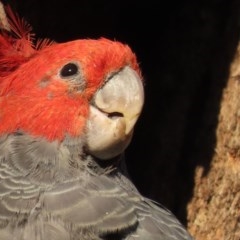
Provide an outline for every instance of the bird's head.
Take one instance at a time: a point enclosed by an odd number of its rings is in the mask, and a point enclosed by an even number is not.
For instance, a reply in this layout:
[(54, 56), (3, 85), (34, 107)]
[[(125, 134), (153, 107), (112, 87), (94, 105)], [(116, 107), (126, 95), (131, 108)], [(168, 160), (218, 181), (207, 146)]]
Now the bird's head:
[(78, 40), (65, 43), (53, 43), (42, 41), (34, 45), (28, 26), (10, 12), (9, 22), (15, 37), (3, 31), (0, 38), (0, 135), (21, 131), (31, 136), (44, 138), (50, 141), (64, 141), (65, 137), (78, 138), (85, 135), (86, 146), (87, 152), (101, 159), (109, 159), (121, 153), (128, 145), (131, 139), (134, 126), (141, 112), (144, 100), (143, 82), (135, 55), (127, 45), (102, 38), (97, 40)]

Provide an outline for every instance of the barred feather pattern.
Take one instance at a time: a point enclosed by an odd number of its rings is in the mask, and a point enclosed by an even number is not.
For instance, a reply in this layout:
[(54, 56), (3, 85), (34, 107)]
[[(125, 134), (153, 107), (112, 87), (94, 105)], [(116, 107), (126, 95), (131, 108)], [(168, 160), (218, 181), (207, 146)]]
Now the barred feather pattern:
[[(104, 39), (89, 41), (76, 41), (52, 47), (52, 42), (48, 40), (41, 40), (35, 41), (30, 26), (7, 7), (6, 9), (10, 30), (2, 29), (0, 35), (0, 61), (1, 109), (0, 116), (1, 120), (0, 143), (0, 240), (139, 240), (192, 240), (191, 236), (171, 212), (141, 195), (117, 163), (123, 159), (113, 161), (107, 160), (106, 166), (102, 166), (86, 149), (87, 135), (86, 123), (89, 111), (89, 105), (94, 93), (106, 84), (108, 76), (129, 66), (140, 75), (140, 71), (135, 56), (127, 46)], [(81, 72), (85, 70), (84, 74), (79, 74), (71, 81), (59, 78), (59, 69), (74, 60), (78, 60)], [(84, 83), (80, 89), (72, 84), (76, 83)], [(36, 71), (30, 71), (37, 66), (41, 68)], [(40, 58), (36, 56), (40, 51)]]
[[(35, 139), (25, 134), (19, 133), (12, 135), (5, 135), (0, 138), (0, 230), (1, 240), (35, 240), (58, 239), (62, 240), (103, 239), (114, 239), (118, 240), (125, 239), (131, 240), (135, 239), (144, 240), (149, 239), (188, 240), (192, 239), (185, 229), (174, 216), (171, 212), (140, 195), (131, 182), (117, 169), (105, 174), (92, 173), (88, 168), (92, 160), (88, 159), (84, 161), (80, 159), (82, 139), (77, 139), (73, 142), (58, 143), (54, 142), (50, 144), (41, 139)], [(73, 162), (78, 163), (73, 166)]]

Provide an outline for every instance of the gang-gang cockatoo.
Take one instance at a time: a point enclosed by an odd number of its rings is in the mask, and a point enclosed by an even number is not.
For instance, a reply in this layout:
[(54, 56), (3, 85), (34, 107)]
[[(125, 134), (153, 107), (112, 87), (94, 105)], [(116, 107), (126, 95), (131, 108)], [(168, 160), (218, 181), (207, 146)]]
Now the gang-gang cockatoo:
[(185, 229), (170, 211), (141, 195), (128, 178), (122, 165), (122, 154), (131, 141), (134, 126), (141, 112), (144, 100), (144, 93), (142, 77), (136, 57), (128, 46), (119, 42), (102, 38), (97, 40), (92, 39), (71, 41), (66, 43), (56, 43), (45, 40), (35, 41), (28, 25), (8, 8), (8, 29), (2, 29), (0, 36), (0, 240), (90, 240), (111, 239), (120, 240), (124, 239), (151, 240), (192, 239)]

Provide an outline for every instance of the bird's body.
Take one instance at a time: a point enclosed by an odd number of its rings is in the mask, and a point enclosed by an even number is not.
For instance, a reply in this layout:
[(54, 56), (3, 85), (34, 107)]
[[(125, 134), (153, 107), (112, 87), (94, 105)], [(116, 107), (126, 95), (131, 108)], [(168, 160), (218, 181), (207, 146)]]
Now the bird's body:
[(129, 47), (121, 43), (105, 39), (91, 40), (78, 40), (62, 44), (43, 42), (34, 47), (27, 29), (9, 9), (11, 31), (18, 37), (13, 37), (4, 31), (0, 36), (0, 224), (0, 240), (108, 240), (137, 239), (141, 240), (156, 239), (161, 240), (182, 239), (192, 239), (185, 229), (172, 213), (140, 194), (120, 166), (122, 160), (121, 155), (131, 140), (134, 125), (141, 111), (143, 103), (143, 87), (142, 78), (136, 58)]
[(58, 239), (66, 240), (93, 239), (189, 239), (184, 229), (171, 213), (140, 195), (129, 180), (117, 167), (111, 169), (103, 167), (89, 157), (84, 160), (78, 156), (80, 144), (76, 141), (72, 143), (66, 142), (60, 144), (32, 138), (20, 133), (12, 135), (1, 137), (0, 149), (2, 154), (0, 175), (1, 179), (0, 185), (1, 197), (0, 206), (1, 226), (5, 226), (0, 232), (1, 240), (16, 239), (20, 240), (49, 239), (53, 240)]

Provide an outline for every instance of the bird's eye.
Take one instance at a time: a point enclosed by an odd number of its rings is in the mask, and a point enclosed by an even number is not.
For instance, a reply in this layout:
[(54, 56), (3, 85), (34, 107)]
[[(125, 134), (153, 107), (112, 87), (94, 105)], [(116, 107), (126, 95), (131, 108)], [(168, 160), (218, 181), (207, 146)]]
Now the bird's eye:
[(69, 77), (74, 75), (78, 73), (79, 68), (78, 67), (75, 63), (69, 63), (65, 65), (64, 65), (60, 72), (61, 76), (64, 77)]

